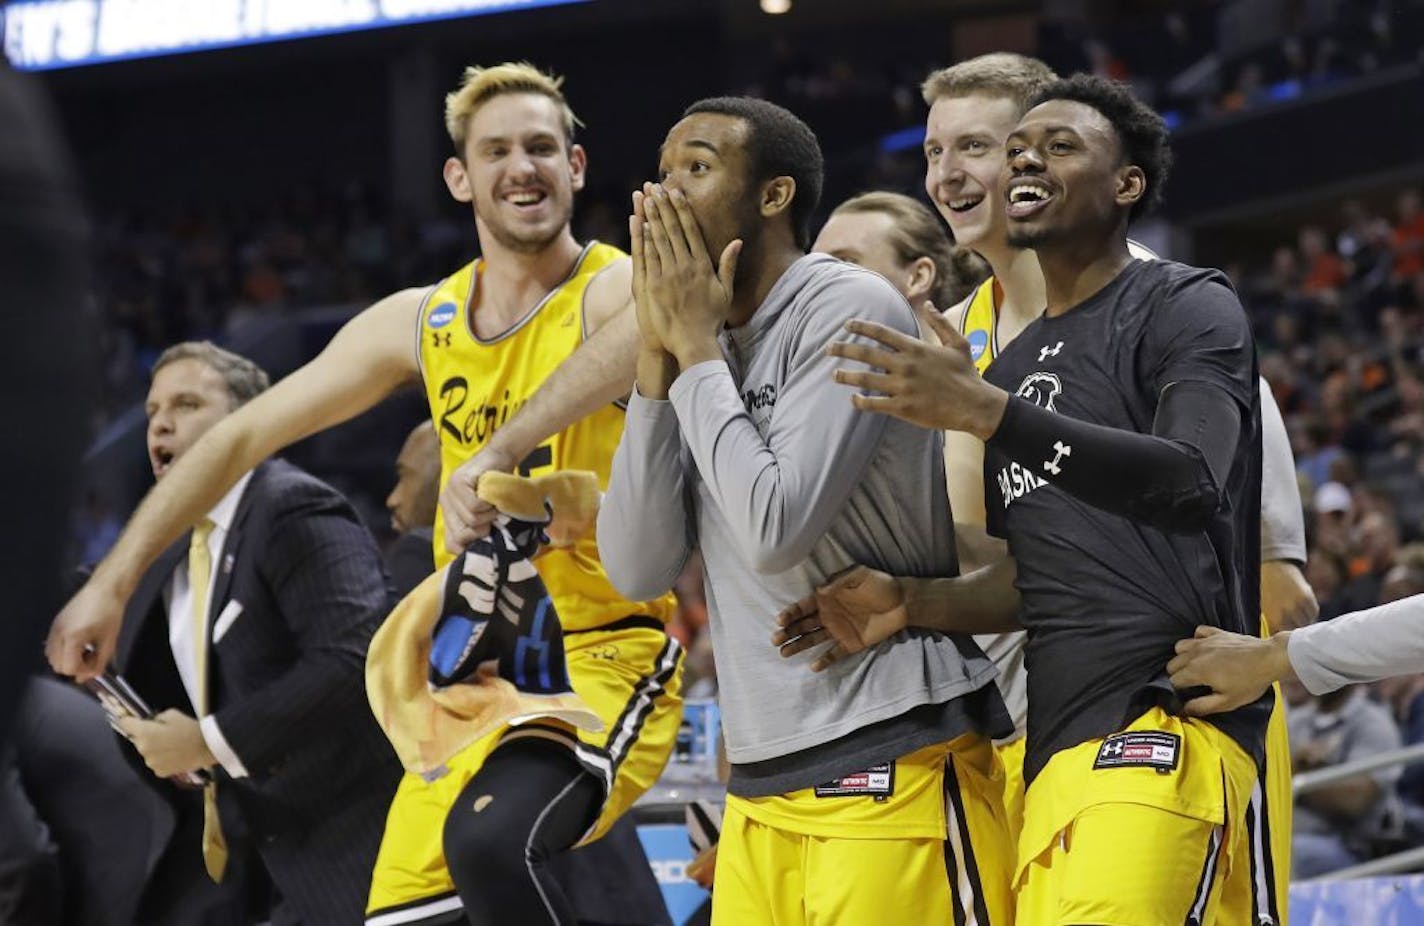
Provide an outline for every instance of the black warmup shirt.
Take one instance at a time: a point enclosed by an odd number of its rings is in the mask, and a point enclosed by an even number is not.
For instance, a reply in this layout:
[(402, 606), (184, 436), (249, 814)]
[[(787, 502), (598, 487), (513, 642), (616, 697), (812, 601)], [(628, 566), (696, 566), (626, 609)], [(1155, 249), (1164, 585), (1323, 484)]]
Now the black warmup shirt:
[[(993, 384), (1059, 414), (1108, 427), (1151, 434), (1161, 391), (1172, 383), (1206, 383), (1225, 390), (1241, 407), (1241, 433), (1218, 510), (1205, 531), (1172, 534), (1087, 505), (1052, 485), (1054, 471), (1073, 466), (1071, 442), (1059, 442), (1040, 459), (1011, 460), (991, 442), (985, 454), (986, 507), (989, 533), (1005, 538), (1017, 562), (1023, 624), (1027, 628), (1028, 730), (1025, 776), (1030, 782), (1055, 752), (1117, 731), (1152, 705), (1181, 709), (1164, 670), (1177, 642), (1204, 624), (1253, 635), (1259, 634), (1260, 409), (1254, 345), (1246, 317), (1227, 279), (1218, 272), (1155, 259), (1133, 262), (1101, 291), (1058, 317), (1040, 317), (999, 354), (984, 376)], [(1260, 761), (1271, 694), (1259, 702), (1210, 719)]]

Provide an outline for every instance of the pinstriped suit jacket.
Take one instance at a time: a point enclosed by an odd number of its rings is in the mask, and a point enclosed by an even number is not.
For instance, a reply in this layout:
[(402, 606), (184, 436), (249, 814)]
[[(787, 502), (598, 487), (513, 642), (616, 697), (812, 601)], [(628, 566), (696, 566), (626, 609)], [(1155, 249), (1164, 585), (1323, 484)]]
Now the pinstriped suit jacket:
[[(224, 822), (249, 833), (284, 899), (308, 923), (359, 922), (387, 809), (400, 773), (394, 754), (373, 720), (364, 691), (364, 658), (369, 639), (391, 605), (391, 593), (376, 544), (347, 501), (332, 488), (282, 460), (259, 465), (239, 503), (218, 562), (208, 612), (208, 699), (223, 735), (249, 773), (236, 780), (219, 771), (219, 795)], [(164, 591), (174, 570), (186, 562), (187, 534), (151, 568), (130, 600), (115, 662), (156, 711), (170, 706), (192, 713), (168, 646)]]

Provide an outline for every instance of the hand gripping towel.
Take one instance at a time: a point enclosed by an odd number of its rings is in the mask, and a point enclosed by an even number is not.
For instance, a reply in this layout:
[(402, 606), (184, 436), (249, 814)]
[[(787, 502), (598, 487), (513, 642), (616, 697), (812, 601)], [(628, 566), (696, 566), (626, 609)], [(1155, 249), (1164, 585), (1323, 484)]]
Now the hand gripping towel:
[(367, 694), (376, 717), (406, 769), (430, 780), (443, 776), (449, 759), (479, 739), (502, 728), (544, 718), (595, 732), (603, 723), (570, 687), (558, 614), (533, 562), (551, 530), (571, 538), (595, 519), (599, 491), (593, 473), (565, 471), (532, 478), (492, 472), (481, 476), (476, 493), (500, 512), (491, 531), (445, 567), (428, 577), (398, 604), (372, 639), (366, 662)]

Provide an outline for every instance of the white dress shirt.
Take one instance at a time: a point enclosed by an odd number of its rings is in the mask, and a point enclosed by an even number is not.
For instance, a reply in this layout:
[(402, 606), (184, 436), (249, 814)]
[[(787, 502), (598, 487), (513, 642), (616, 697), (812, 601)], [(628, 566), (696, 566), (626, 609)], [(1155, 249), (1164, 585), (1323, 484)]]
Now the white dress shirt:
[[(198, 687), (192, 597), (186, 556), (175, 570), (167, 591), (169, 640), (177, 668), (196, 715), (198, 700)], [(208, 585), (210, 595), (216, 587), (216, 580), (222, 565), (222, 552), (239, 503), (252, 477), (251, 471), (243, 475), (209, 513), (207, 517), (215, 524), (207, 540), (211, 566)], [(245, 767), (223, 735), (213, 715), (200, 718), (200, 728), (208, 748), (232, 778), (246, 777), (248, 773)], [(210, 600), (207, 617), (209, 627), (216, 618)]]

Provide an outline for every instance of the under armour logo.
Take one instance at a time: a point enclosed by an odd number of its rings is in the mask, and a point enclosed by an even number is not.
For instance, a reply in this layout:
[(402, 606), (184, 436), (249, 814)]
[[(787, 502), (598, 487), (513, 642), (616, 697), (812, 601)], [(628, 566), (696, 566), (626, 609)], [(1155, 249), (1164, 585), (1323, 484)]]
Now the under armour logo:
[(432, 332), (432, 341), (434, 347), (447, 347), (451, 346), (451, 340), (452, 334), (449, 332)]
[(1101, 755), (1107, 757), (1117, 757), (1121, 756), (1124, 746), (1120, 740), (1110, 740), (1105, 743), (1101, 749)]
[(1064, 344), (1060, 339), (1052, 348), (1046, 347), (1041, 347), (1038, 359), (1042, 363), (1048, 356), (1057, 356)]
[(1067, 456), (1071, 456), (1071, 445), (1066, 445), (1060, 441), (1056, 441), (1054, 447), (1056, 454), (1053, 460), (1044, 462), (1044, 469), (1055, 476), (1061, 473), (1061, 468), (1059, 464), (1063, 457)]

